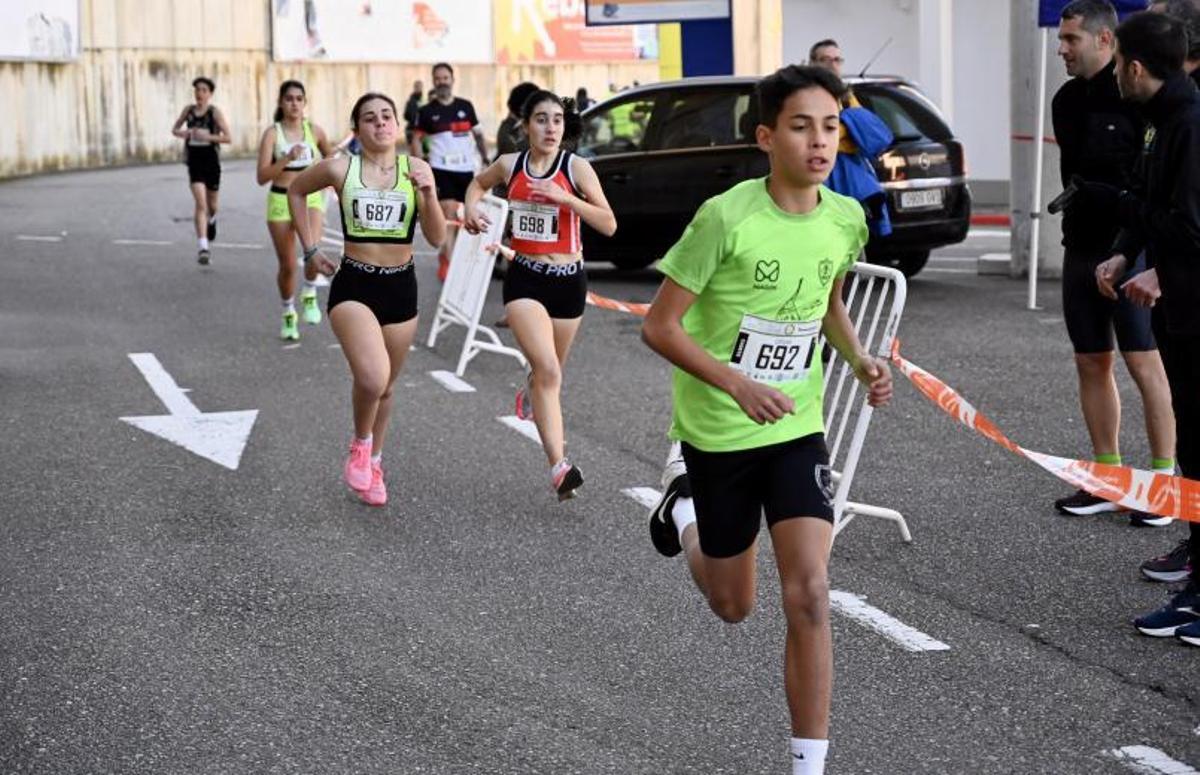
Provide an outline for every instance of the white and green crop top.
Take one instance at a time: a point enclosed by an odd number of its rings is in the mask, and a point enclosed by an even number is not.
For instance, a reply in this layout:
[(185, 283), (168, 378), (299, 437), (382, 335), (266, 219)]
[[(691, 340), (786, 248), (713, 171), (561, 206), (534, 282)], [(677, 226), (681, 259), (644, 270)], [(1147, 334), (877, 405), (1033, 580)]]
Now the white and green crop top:
[(411, 244), (413, 240), (417, 205), (416, 189), (409, 177), (409, 158), (403, 155), (396, 156), (395, 183), (391, 189), (381, 190), (368, 188), (363, 184), (361, 175), (362, 161), (360, 156), (352, 155), (339, 199), (344, 238), (346, 242)]
[(275, 123), (276, 134), (273, 155), (275, 161), (284, 158), (293, 146), (298, 146), (302, 149), (299, 156), (286, 165), (285, 170), (303, 170), (315, 163), (320, 155), (318, 145), (310, 122), (306, 119), (302, 121), (303, 131), (303, 139), (299, 142), (294, 143), (287, 139), (283, 125), (279, 122)]

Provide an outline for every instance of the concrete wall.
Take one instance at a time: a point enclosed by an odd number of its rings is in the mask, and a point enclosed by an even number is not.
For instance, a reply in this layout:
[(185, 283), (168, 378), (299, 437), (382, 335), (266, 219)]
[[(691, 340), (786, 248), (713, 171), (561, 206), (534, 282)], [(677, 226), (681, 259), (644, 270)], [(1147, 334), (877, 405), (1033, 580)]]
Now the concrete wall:
[[(349, 111), (355, 98), (368, 88), (383, 91), (403, 102), (417, 77), (430, 86), (428, 64), (380, 64), (276, 63), (271, 60), (269, 0), (81, 0), (81, 58), (68, 64), (0, 62), (0, 178), (51, 170), (180, 158), (181, 143), (169, 133), (171, 125), (191, 99), (191, 79), (203, 73), (218, 83), (214, 101), (229, 118), (234, 141), (226, 153), (251, 154), (273, 111), (279, 82), (296, 77), (307, 85), (311, 117), (336, 138), (348, 131)], [(458, 69), (457, 92), (474, 101), (486, 132), (492, 134), (505, 112), (503, 105), (510, 86), (529, 79), (565, 94), (585, 85), (593, 96), (605, 95), (610, 83), (652, 82), (658, 78), (658, 62), (563, 65), (464, 65)]]
[(1009, 43), (1009, 4), (990, 0), (877, 0), (842, 2), (823, 0), (783, 0), (783, 59), (787, 62), (804, 62), (812, 43), (827, 36), (838, 40), (846, 58), (845, 73), (856, 74), (889, 36), (893, 41), (870, 68), (872, 73), (899, 75), (918, 82), (925, 93), (943, 109), (954, 130), (966, 145), (971, 179), (986, 189), (996, 188), (995, 196), (1004, 200), (1011, 167), (1009, 157), (1010, 118), (1008, 81)]

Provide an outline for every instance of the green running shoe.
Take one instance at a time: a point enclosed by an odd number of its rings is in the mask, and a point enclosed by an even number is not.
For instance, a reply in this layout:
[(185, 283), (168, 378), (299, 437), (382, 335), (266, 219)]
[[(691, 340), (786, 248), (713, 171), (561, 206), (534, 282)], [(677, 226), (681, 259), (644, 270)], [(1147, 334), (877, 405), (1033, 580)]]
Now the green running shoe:
[(311, 325), (319, 324), (322, 320), (322, 316), (319, 305), (316, 290), (310, 292), (301, 294), (301, 302), (303, 318), (305, 323)]
[(282, 325), (280, 335), (281, 339), (288, 340), (298, 341), (300, 337), (297, 322), (298, 317), (296, 312), (288, 310), (284, 312), (282, 318)]

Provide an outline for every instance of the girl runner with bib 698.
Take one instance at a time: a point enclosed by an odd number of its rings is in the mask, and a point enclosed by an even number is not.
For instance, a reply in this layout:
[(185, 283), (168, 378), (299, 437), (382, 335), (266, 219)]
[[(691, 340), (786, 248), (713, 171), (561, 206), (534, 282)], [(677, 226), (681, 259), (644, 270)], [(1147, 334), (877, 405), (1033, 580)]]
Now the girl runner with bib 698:
[[(417, 286), (412, 264), (414, 227), (419, 219), (423, 235), (432, 244), (440, 244), (445, 238), (446, 223), (438, 202), (432, 171), (427, 163), (398, 153), (400, 133), (394, 101), (385, 95), (371, 92), (357, 99), (351, 114), (351, 124), (362, 146), (361, 155), (323, 160), (300, 173), (289, 185), (287, 198), (304, 251), (306, 280), (314, 280), (318, 272), (333, 277), (327, 305), (331, 325), (351, 369), (354, 436), (343, 474), (347, 483), (368, 505), (383, 506), (387, 498), (380, 462), (391, 411), (394, 386), (417, 330)], [(322, 254), (318, 246), (322, 231), (305, 217), (307, 196), (332, 185), (338, 193), (346, 251), (340, 266)]]
[(580, 219), (602, 234), (613, 235), (617, 223), (591, 164), (560, 146), (578, 135), (582, 125), (570, 102), (541, 89), (526, 99), (521, 116), (530, 147), (525, 152), (504, 154), (473, 179), (466, 193), (464, 227), (471, 234), (487, 229), (489, 222), (476, 208), (483, 194), (506, 182), (512, 222), (512, 249), (516, 252), (504, 278), (503, 295), (509, 324), (531, 368), (525, 387), (517, 392), (517, 414), (526, 420), (532, 414), (551, 468), (551, 483), (560, 500), (571, 498), (583, 482), (582, 473), (566, 459), (560, 396), (563, 366), (581, 322), (586, 302), (587, 284), (583, 266)]
[[(277, 283), (283, 308), (281, 339), (298, 340), (297, 315), (294, 304), (298, 275), (294, 250), (296, 234), (287, 200), (287, 187), (297, 174), (330, 154), (332, 149), (323, 129), (305, 118), (306, 95), (303, 83), (288, 79), (281, 86), (273, 125), (265, 130), (260, 143), (257, 171), (258, 185), (271, 184), (267, 200), (267, 225), (278, 259)], [(318, 191), (308, 196), (303, 217), (308, 220), (311, 233), (321, 235), (325, 211), (324, 192)], [(305, 322), (314, 325), (321, 321), (315, 283), (306, 279), (300, 298)]]

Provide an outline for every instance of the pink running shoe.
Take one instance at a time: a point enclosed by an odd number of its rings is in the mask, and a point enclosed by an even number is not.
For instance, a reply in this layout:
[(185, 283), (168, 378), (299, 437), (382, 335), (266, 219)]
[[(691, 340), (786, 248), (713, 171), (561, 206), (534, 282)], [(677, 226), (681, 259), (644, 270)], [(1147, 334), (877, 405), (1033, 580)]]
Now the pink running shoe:
[(522, 420), (534, 421), (534, 412), (531, 394), (532, 386), (532, 373), (528, 370), (526, 374), (525, 385), (517, 389), (515, 400), (515, 413), (518, 418)]
[(354, 490), (360, 492), (370, 489), (372, 482), (372, 475), (370, 461), (372, 446), (371, 441), (354, 439), (350, 447), (349, 456), (344, 467), (344, 476), (346, 483)]
[(371, 482), (369, 488), (358, 493), (361, 500), (368, 505), (378, 507), (386, 505), (387, 499), (387, 492), (383, 477), (381, 464), (372, 462), (370, 466), (371, 474)]

